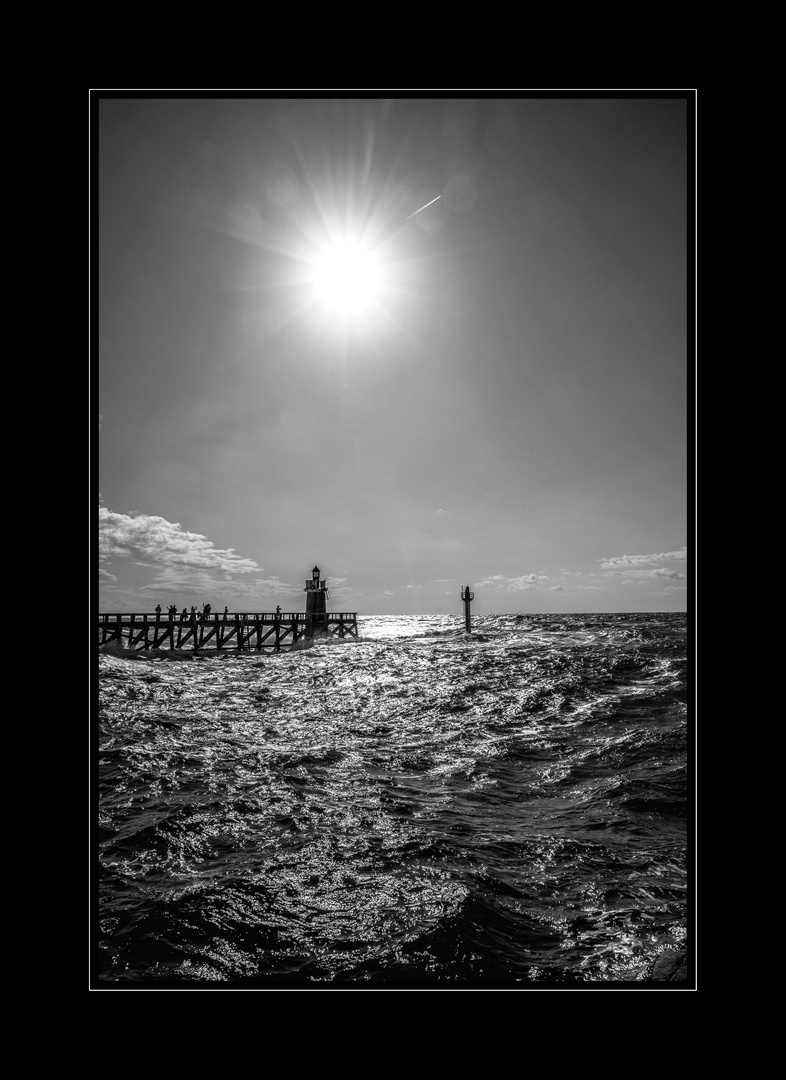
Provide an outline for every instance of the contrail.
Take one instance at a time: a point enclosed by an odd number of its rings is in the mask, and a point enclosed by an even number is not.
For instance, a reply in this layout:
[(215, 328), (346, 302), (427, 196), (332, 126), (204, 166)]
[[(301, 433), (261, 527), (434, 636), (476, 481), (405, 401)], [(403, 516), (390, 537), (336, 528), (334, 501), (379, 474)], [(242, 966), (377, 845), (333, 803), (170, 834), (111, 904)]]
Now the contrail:
[(440, 194), (429, 202), (408, 216), (404, 219), (405, 221), (419, 213), (438, 200), (442, 196)]

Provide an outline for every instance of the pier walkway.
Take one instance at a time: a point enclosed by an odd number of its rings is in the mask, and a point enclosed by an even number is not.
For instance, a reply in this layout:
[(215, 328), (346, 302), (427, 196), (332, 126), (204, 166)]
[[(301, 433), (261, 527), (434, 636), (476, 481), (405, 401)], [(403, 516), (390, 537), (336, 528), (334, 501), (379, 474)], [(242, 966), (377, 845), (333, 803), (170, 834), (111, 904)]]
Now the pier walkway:
[(259, 651), (267, 647), (278, 651), (282, 646), (292, 647), (304, 638), (325, 637), (357, 637), (357, 613), (328, 613), (312, 614), (279, 612), (176, 615), (154, 614), (99, 614), (99, 645), (115, 643), (136, 651), (160, 648), (169, 649)]

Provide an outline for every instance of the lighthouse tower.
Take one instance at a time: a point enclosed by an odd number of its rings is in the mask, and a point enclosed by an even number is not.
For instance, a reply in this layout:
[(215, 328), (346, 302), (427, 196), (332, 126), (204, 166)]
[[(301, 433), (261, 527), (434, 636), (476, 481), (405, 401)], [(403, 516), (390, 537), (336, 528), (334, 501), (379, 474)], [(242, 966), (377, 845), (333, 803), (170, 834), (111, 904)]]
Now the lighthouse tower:
[(305, 585), (307, 626), (305, 635), (309, 637), (315, 634), (323, 634), (327, 632), (326, 598), (329, 594), (326, 585), (326, 579), (320, 580), (320, 572), (319, 567), (315, 565), (312, 571), (311, 580), (307, 579)]

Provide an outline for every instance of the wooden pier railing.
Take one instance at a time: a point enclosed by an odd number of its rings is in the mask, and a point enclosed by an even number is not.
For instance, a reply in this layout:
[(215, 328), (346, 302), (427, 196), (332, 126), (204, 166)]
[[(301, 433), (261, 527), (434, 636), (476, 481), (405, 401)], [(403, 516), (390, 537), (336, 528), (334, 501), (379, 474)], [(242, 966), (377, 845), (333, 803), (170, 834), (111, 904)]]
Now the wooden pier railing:
[(260, 651), (264, 648), (278, 649), (295, 645), (304, 638), (323, 637), (357, 637), (357, 613), (322, 613), (314, 614), (275, 612), (270, 613), (182, 614), (161, 614), (99, 614), (99, 645), (116, 643), (135, 651), (144, 651), (157, 648), (201, 650), (205, 649), (247, 651)]

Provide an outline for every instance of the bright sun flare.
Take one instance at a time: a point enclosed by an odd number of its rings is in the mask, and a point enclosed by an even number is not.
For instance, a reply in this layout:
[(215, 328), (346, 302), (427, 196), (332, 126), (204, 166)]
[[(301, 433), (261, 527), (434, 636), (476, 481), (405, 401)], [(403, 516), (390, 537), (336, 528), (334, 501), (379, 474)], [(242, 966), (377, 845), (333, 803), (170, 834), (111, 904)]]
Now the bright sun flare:
[(367, 246), (355, 241), (333, 242), (315, 261), (314, 282), (318, 299), (329, 309), (344, 316), (361, 315), (373, 307), (378, 297), (381, 283), (381, 267), (372, 250)]

